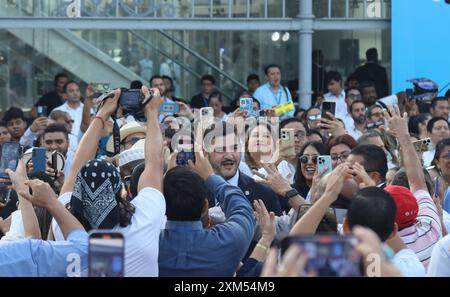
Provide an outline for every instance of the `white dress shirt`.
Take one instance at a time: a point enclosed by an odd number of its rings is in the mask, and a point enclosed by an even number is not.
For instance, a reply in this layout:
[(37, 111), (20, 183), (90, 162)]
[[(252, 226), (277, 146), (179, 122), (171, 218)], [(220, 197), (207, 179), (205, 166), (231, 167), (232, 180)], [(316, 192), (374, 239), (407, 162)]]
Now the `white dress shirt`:
[(239, 173), (239, 168), (236, 172), (236, 174), (234, 176), (227, 180), (226, 181), (230, 184), (234, 186), (238, 187)]
[(68, 105), (68, 104), (67, 100), (64, 104), (54, 109), (55, 110), (60, 110), (69, 113), (74, 122), (73, 122), (71, 134), (75, 136), (77, 140), (78, 139), (80, 132), (80, 128), (82, 120), (83, 107), (83, 103), (80, 102), (80, 105), (76, 108), (74, 109)]
[(356, 140), (357, 140), (363, 135), (363, 131), (362, 133), (359, 129), (357, 129), (353, 122), (353, 125), (349, 128), (346, 129), (347, 133), (351, 136)]

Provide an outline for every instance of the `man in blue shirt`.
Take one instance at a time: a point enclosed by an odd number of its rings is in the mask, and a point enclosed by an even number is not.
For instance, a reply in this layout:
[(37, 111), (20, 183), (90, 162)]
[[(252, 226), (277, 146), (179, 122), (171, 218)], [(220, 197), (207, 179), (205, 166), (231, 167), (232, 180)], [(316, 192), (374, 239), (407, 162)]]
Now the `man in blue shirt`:
[(3, 243), (0, 243), (0, 276), (42, 276), (46, 277), (51, 276), (79, 276), (87, 270), (88, 235), (76, 218), (55, 198), (55, 194), (48, 184), (39, 180), (32, 180), (25, 183), (31, 187), (33, 195), (29, 194), (28, 189), (25, 191), (22, 190), (17, 193), (30, 201), (33, 205), (46, 208), (58, 223), (67, 241), (49, 241), (26, 239)]
[[(250, 244), (254, 232), (255, 222), (251, 205), (239, 188), (228, 183), (222, 178), (215, 174), (208, 160), (200, 153), (196, 153), (196, 160), (194, 165), (191, 161), (190, 165), (197, 173), (183, 167), (176, 167), (168, 171), (164, 180), (164, 194), (166, 201), (166, 214), (168, 220), (160, 235), (159, 264), (159, 270), (160, 276), (182, 277), (207, 277), (232, 277), (236, 271)], [(226, 222), (205, 230), (201, 220), (208, 216), (207, 188), (214, 193), (218, 202), (226, 217)]]
[[(281, 66), (274, 64), (270, 64), (265, 68), (265, 72), (267, 80), (267, 83), (262, 85), (254, 92), (253, 96), (259, 101), (261, 105), (261, 109), (268, 109), (278, 105), (292, 101), (292, 97), (288, 89), (281, 84)], [(282, 119), (294, 116), (294, 109), (278, 116)]]

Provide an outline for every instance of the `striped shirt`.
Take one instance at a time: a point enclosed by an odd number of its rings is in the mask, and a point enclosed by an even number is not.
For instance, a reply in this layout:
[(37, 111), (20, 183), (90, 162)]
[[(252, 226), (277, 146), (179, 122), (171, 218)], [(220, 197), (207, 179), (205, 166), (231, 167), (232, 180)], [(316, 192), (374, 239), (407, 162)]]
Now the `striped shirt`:
[(440, 218), (435, 205), (428, 191), (420, 190), (414, 193), (415, 198), (416, 197), (419, 208), (417, 219), (415, 224), (399, 231), (400, 236), (407, 246), (410, 249), (415, 252), (419, 259), (426, 269), (427, 269), (430, 259), (432, 251), (434, 246), (442, 236), (442, 232)]

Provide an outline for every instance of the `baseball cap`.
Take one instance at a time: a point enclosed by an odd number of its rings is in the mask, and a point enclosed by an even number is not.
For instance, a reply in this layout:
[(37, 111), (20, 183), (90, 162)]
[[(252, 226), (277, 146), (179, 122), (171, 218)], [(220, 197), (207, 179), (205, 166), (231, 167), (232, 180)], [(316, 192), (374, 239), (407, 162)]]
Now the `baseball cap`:
[(392, 185), (385, 188), (384, 190), (390, 194), (394, 200), (397, 207), (396, 220), (395, 220), (400, 230), (401, 229), (413, 225), (416, 221), (418, 213), (418, 204), (416, 199), (413, 194), (408, 188), (396, 185)]

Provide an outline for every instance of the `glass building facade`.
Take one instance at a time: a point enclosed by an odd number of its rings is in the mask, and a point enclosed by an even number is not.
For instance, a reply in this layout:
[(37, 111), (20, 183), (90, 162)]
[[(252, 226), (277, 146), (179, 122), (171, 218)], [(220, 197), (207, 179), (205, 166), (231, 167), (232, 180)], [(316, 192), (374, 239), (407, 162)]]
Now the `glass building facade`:
[[(80, 6), (70, 10), (78, 1), (44, 1), (8, 0), (0, 3), (0, 20), (4, 21), (0, 27), (0, 110), (13, 105), (28, 110), (44, 92), (52, 89), (53, 77), (57, 72), (63, 71), (85, 84), (92, 81), (90, 75), (106, 82), (111, 79), (108, 74), (97, 73), (97, 64), (109, 64), (113, 72), (120, 72), (125, 78), (121, 82), (137, 79), (147, 81), (152, 74), (169, 74), (175, 78), (176, 95), (187, 100), (199, 91), (199, 76), (210, 73), (216, 77), (218, 87), (224, 94), (226, 103), (231, 102), (245, 84), (247, 75), (256, 72), (264, 82), (264, 66), (270, 63), (281, 64), (284, 81), (299, 79), (299, 34), (288, 23), (299, 16), (299, 1), (261, 0), (199, 0), (193, 1), (79, 0)], [(365, 52), (368, 48), (377, 47), (381, 64), (387, 68), (390, 78), (391, 39), (389, 26), (382, 25), (390, 20), (390, 1), (368, 0), (313, 0), (313, 12), (318, 25), (313, 34), (313, 49), (320, 49), (324, 55), (324, 64), (327, 70), (337, 70), (346, 78), (356, 67), (365, 62)], [(97, 27), (95, 21), (91, 27), (76, 28), (64, 25), (70, 13), (75, 13), (81, 20), (108, 20), (110, 25), (127, 19), (141, 21), (168, 22), (167, 29), (148, 28), (119, 29), (120, 25), (109, 28), (103, 24)], [(32, 25), (54, 19), (61, 19), (60, 28), (52, 28)], [(209, 21), (222, 21), (223, 30), (208, 29)], [(204, 28), (191, 29), (189, 25), (204, 21)], [(256, 29), (248, 25), (259, 20), (264, 27)], [(170, 20), (181, 24), (178, 29), (171, 29)], [(286, 29), (281, 30), (277, 22), (286, 23)], [(334, 29), (333, 23), (339, 24), (340, 28)], [(116, 85), (112, 87), (125, 87), (128, 85)]]

